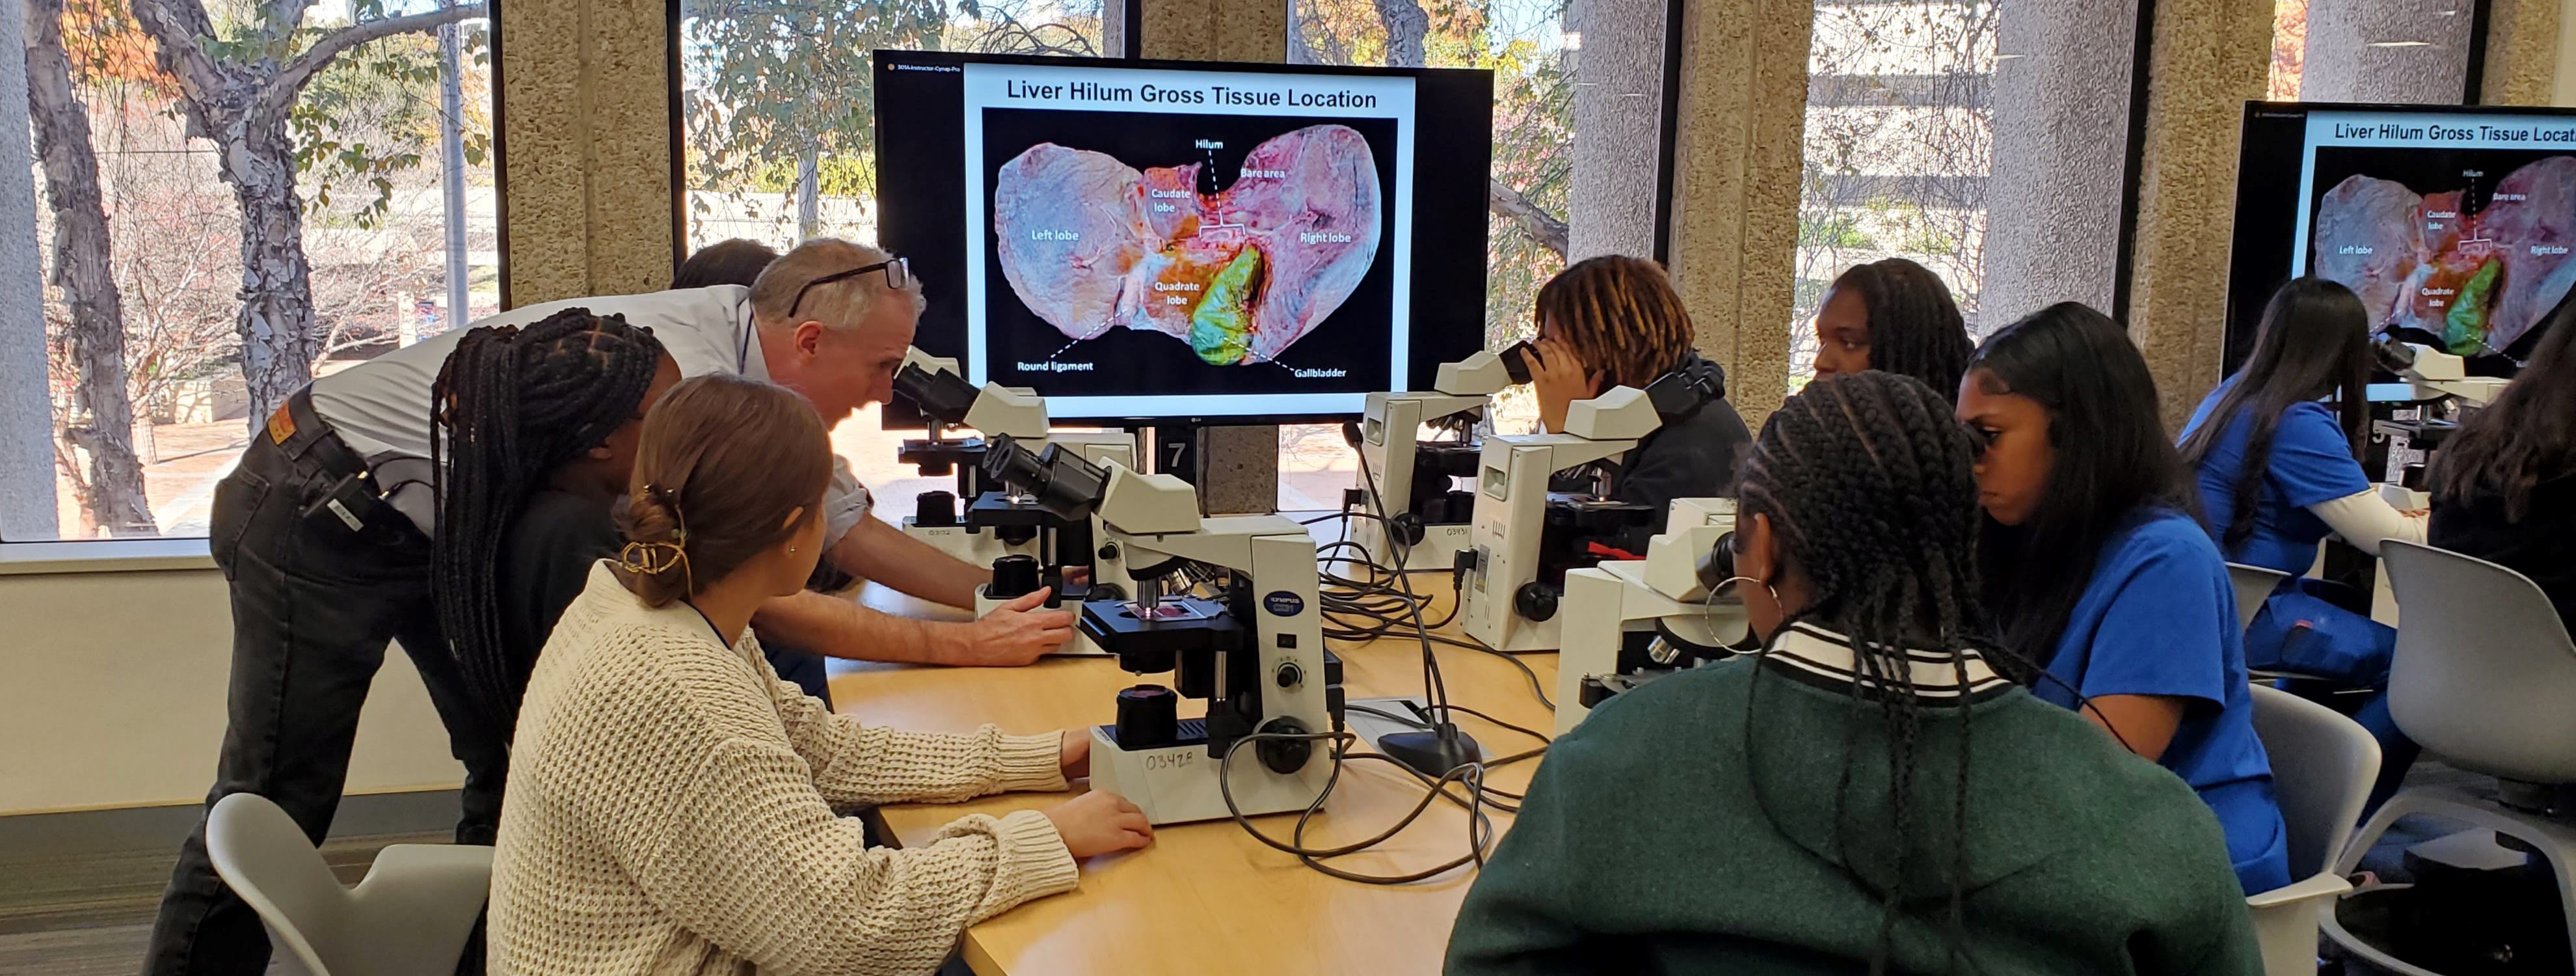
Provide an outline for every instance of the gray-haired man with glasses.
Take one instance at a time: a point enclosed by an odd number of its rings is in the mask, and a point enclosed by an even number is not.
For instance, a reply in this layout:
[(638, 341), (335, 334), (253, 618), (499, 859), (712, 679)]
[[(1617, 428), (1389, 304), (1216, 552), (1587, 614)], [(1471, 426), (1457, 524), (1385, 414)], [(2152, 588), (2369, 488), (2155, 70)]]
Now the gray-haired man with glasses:
[[(209, 546), (231, 585), (235, 628), (226, 738), (209, 804), (229, 793), (254, 792), (280, 803), (316, 839), (324, 835), (343, 789), (360, 708), (390, 640), (398, 640), (416, 663), (467, 773), (459, 842), (489, 844), (497, 826), (507, 747), (478, 720), (439, 628), (431, 597), (430, 558), (437, 510), (431, 473), (432, 388), (446, 359), (468, 329), (461, 327), (317, 380), (266, 421), (251, 449), (264, 464), (242, 464), (216, 490)], [(772, 261), (754, 283), (569, 300), (514, 309), (471, 326), (525, 326), (572, 307), (650, 328), (683, 376), (730, 373), (772, 381), (805, 395), (829, 425), (887, 397), (924, 303), (904, 261), (869, 246), (818, 238)], [(1026, 600), (971, 623), (930, 622), (886, 615), (833, 596), (805, 592), (771, 601), (753, 620), (765, 641), (836, 657), (957, 665), (1023, 665), (1070, 638), (1073, 617)], [(157, 921), (146, 973), (257, 973), (268, 954), (259, 921), (210, 870), (201, 827), (185, 846)], [(927, 600), (967, 609), (986, 573), (870, 517), (871, 497), (843, 465), (825, 502), (830, 561), (845, 571)]]

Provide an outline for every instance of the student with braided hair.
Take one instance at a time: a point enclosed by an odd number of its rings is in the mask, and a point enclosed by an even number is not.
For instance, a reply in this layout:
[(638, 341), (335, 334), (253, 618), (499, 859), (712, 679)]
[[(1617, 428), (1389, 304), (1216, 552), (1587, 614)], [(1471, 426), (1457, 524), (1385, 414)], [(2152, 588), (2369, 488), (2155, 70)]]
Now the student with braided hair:
[(1733, 468), (1750, 435), (1736, 410), (1724, 399), (1724, 371), (1693, 350), (1694, 326), (1662, 267), (1645, 259), (1612, 255), (1578, 261), (1545, 283), (1535, 302), (1538, 334), (1528, 363), (1543, 429), (1561, 433), (1570, 404), (1621, 385), (1641, 389), (1669, 374), (1679, 374), (1716, 393), (1685, 412), (1669, 417), (1627, 454), (1611, 479), (1608, 494), (1613, 500), (1648, 505), (1660, 514), (1673, 498), (1729, 495)]
[(1815, 322), (1819, 345), (1812, 367), (1817, 378), (1874, 369), (1913, 377), (1940, 391), (1954, 390), (1975, 347), (1950, 292), (1935, 273), (1905, 258), (1890, 258), (1852, 266), (1835, 279), (1820, 303)]
[(2168, 768), (2198, 791), (2226, 831), (2226, 850), (2248, 895), (2289, 884), (2285, 831), (2267, 755), (2253, 728), (2253, 707), (2233, 589), (2219, 552), (2193, 512), (2193, 488), (2159, 419), (2155, 382), (2123, 328), (2097, 311), (2070, 301), (2049, 307), (1995, 333), (1980, 347), (1960, 388), (1956, 415), (1988, 441), (1976, 465), (1980, 501), (1987, 515), (1980, 548), (1986, 595), (2005, 649), (2045, 670), (2030, 676), (2040, 697), (2080, 711), (2125, 747)]
[(475, 327), (457, 343), (432, 389), (440, 437), (432, 443), (443, 531), (434, 542), (432, 588), (441, 627), (480, 714), (498, 741), (508, 742), (528, 673), (563, 607), (579, 592), (589, 565), (616, 549), (610, 508), (631, 475), (644, 412), (679, 380), (679, 369), (649, 332), (629, 325), (621, 316), (594, 316), (582, 309), (565, 309), (529, 326)]
[(1759, 654), (1682, 672), (1609, 700), (1549, 749), (1517, 818), (1470, 891), (1452, 934), (1446, 971), (1455, 974), (1740, 972), (2257, 974), (2262, 970), (2249, 919), (2216, 823), (2184, 784), (2001, 676), (1978, 599), (1976, 444), (1943, 397), (1909, 377), (1867, 372), (1819, 379), (1774, 412), (1743, 467), (1729, 581), (1765, 646)]

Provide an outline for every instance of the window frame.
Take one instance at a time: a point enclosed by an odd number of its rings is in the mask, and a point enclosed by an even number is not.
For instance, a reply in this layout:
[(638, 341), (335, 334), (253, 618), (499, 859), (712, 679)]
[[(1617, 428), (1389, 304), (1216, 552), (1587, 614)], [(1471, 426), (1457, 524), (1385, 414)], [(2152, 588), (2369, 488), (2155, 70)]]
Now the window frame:
[[(218, 569), (211, 555), (210, 535), (163, 535), (144, 537), (13, 539), (0, 532), (0, 576), (142, 571), (197, 571)], [(510, 259), (505, 124), (506, 89), (502, 52), (503, 0), (482, 0), (485, 10), (483, 19), (489, 38), (489, 93), (492, 147), (490, 157), (495, 215), (495, 271), (501, 309), (511, 309), (509, 286)], [(45, 207), (43, 188), (34, 186), (36, 208)], [(49, 245), (38, 239), (33, 244), (41, 250)]]

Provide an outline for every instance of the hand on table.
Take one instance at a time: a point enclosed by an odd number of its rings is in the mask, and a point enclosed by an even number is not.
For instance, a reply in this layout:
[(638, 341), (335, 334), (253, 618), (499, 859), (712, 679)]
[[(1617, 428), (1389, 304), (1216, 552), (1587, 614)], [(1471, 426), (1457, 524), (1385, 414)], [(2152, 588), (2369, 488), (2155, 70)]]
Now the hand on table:
[(1073, 614), (1067, 611), (1043, 609), (1043, 604), (1051, 592), (1049, 588), (1041, 588), (997, 607), (971, 625), (973, 632), (963, 665), (1016, 667), (1031, 664), (1044, 654), (1062, 645), (1072, 636)]
[(1045, 812), (1074, 858), (1078, 860), (1112, 852), (1142, 848), (1150, 842), (1153, 830), (1142, 811), (1123, 798), (1110, 793), (1093, 791)]
[(1087, 728), (1065, 729), (1061, 734), (1060, 763), (1062, 774), (1068, 782), (1086, 777), (1089, 770), (1088, 756), (1090, 751), (1091, 737)]

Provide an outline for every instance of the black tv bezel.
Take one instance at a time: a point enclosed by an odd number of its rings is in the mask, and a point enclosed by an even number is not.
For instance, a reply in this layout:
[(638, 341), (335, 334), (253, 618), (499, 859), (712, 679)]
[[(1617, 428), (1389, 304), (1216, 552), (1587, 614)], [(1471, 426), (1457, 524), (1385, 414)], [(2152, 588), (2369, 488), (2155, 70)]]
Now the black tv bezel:
[(2299, 167), (2305, 164), (2304, 120), (2313, 112), (2378, 112), (2432, 115), (2576, 118), (2576, 107), (2332, 102), (2284, 102), (2248, 100), (2241, 124), (2234, 207), (2232, 211), (2219, 380), (2233, 374), (2250, 354), (2262, 307), (2271, 294), (2289, 280), (2292, 250), (2281, 248), (2249, 248), (2248, 233), (2259, 226), (2273, 244), (2296, 232), (2297, 192), (2294, 184), (2285, 196), (2276, 186), (2259, 193), (2248, 180), (2248, 162), (2278, 153), (2284, 140), (2267, 140), (2257, 145), (2258, 125), (2298, 119), (2299, 138), (2287, 139), (2287, 152), (2277, 157), (2291, 160), (2293, 183)]
[[(874, 96), (878, 101), (871, 124), (881, 124), (886, 90), (884, 81), (898, 63), (961, 67), (969, 63), (1044, 66), (1086, 65), (1132, 69), (1214, 73), (1241, 72), (1327, 76), (1407, 77), (1417, 79), (1474, 80), (1485, 92), (1484, 138), (1466, 149), (1417, 142), (1417, 154), (1436, 152), (1455, 169), (1470, 161), (1478, 173), (1491, 173), (1493, 71), (1479, 68), (1418, 68), (1132, 58), (988, 54), (948, 51), (880, 50), (873, 52)], [(1339, 423), (1358, 420), (1362, 412), (1241, 415), (1050, 415), (1052, 424), (1118, 427), (1169, 426), (1243, 426)], [(926, 430), (926, 419), (913, 404), (892, 399), (880, 407), (880, 429), (892, 431)], [(1491, 282), (1491, 266), (1485, 265), (1485, 284), (1477, 293), (1471, 334), (1472, 341), (1460, 343), (1455, 351), (1460, 356), (1484, 348), (1483, 297)], [(1425, 389), (1443, 357), (1436, 349), (1430, 355), (1417, 358), (1404, 382)], [(1474, 253), (1480, 257), (1490, 254), (1490, 225), (1479, 220), (1474, 229)], [(881, 241), (886, 227), (887, 197), (880, 192), (877, 219)], [(879, 187), (883, 187), (883, 154), (876, 156)], [(1417, 189), (1426, 182), (1418, 164), (1415, 181)], [(1473, 153), (1474, 161), (1459, 158)]]

